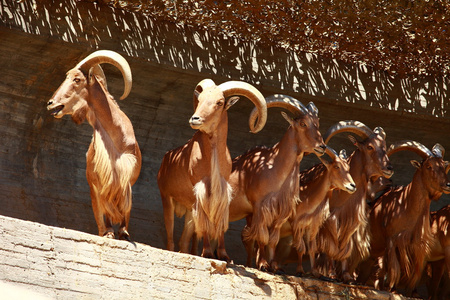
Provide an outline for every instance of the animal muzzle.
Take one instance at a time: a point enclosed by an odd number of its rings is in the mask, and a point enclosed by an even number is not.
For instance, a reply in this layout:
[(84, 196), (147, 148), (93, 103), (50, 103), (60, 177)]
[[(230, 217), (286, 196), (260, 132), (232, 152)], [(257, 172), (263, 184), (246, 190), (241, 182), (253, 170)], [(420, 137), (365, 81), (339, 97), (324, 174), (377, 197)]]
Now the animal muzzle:
[(47, 104), (47, 110), (51, 112), (50, 113), (51, 115), (56, 117), (64, 108), (64, 105), (61, 105), (56, 103), (55, 104), (53, 99), (50, 99)]
[(316, 154), (316, 155), (321, 156), (325, 153), (326, 149), (326, 145), (325, 144), (321, 144), (320, 146), (314, 148), (314, 150)]
[(194, 116), (191, 117), (189, 121), (190, 126), (194, 129), (198, 129), (203, 123), (203, 118), (194, 115)]
[(346, 189), (347, 192), (351, 194), (355, 192), (356, 190), (356, 185), (353, 183), (348, 183), (344, 185)]
[(388, 178), (392, 177), (394, 173), (394, 171), (393, 166), (389, 164), (386, 168), (382, 170), (383, 177)]

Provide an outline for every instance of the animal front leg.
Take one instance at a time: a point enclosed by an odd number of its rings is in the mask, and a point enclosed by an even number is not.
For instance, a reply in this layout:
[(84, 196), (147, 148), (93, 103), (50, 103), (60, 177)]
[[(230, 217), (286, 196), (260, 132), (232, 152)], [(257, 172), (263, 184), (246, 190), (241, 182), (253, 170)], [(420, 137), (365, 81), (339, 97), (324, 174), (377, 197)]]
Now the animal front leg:
[(274, 258), (275, 256), (276, 246), (277, 246), (280, 239), (280, 233), (281, 227), (284, 222), (277, 222), (273, 227), (272, 231), (269, 238), (268, 249), (268, 261), (270, 265), (271, 270), (276, 273), (284, 273), (284, 271), (279, 268), (278, 263)]
[(130, 212), (126, 212), (124, 217), (120, 225), (119, 232), (119, 239), (121, 239), (129, 241), (131, 240), (128, 231), (129, 222), (130, 218)]
[(299, 277), (304, 276), (305, 273), (303, 267), (303, 256), (305, 253), (305, 247), (303, 239), (303, 237), (300, 244), (300, 246), (297, 250), (298, 261), (295, 275)]
[(202, 235), (203, 237), (203, 247), (202, 254), (201, 256), (205, 258), (214, 258), (214, 256), (211, 247), (209, 236), (205, 231)]
[(179, 243), (180, 251), (183, 253), (189, 253), (189, 244), (192, 238), (192, 243), (191, 254), (197, 255), (197, 241), (195, 233), (195, 227), (194, 222), (192, 216), (192, 210), (187, 210), (184, 217), (184, 226), (182, 234)]
[(167, 237), (167, 250), (171, 251), (175, 251), (173, 234), (174, 228), (174, 208), (173, 199), (169, 197), (165, 197), (161, 195), (163, 206), (164, 221)]
[(106, 231), (103, 236), (109, 238), (113, 239), (115, 238), (114, 229), (113, 229), (111, 220), (107, 217), (105, 217), (104, 221), (105, 223)]
[[(92, 185), (91, 187), (90, 185), (90, 191), (92, 207), (95, 219), (97, 224), (99, 237), (100, 236), (105, 236), (109, 237), (106, 228), (104, 216), (104, 213), (100, 206), (98, 202), (99, 201), (96, 187)], [(114, 238), (114, 232), (112, 232), (112, 238)]]
[(231, 260), (228, 255), (225, 249), (225, 246), (224, 233), (222, 233), (219, 238), (218, 243), (218, 247), (217, 251), (218, 259), (221, 260), (225, 261), (229, 263), (231, 262)]
[(344, 283), (349, 283), (354, 282), (354, 280), (353, 276), (349, 273), (348, 268), (348, 260), (346, 259), (342, 261), (341, 260), (342, 272), (342, 279)]
[(256, 260), (257, 268), (262, 271), (266, 271), (265, 272), (269, 271), (269, 265), (266, 259), (266, 257), (265, 244), (258, 241), (258, 248), (256, 256)]
[(317, 239), (313, 238), (308, 242), (309, 247), (308, 248), (308, 252), (310, 260), (311, 272), (314, 277), (319, 278), (323, 277), (321, 273), (319, 271), (316, 264), (317, 245), (316, 240)]

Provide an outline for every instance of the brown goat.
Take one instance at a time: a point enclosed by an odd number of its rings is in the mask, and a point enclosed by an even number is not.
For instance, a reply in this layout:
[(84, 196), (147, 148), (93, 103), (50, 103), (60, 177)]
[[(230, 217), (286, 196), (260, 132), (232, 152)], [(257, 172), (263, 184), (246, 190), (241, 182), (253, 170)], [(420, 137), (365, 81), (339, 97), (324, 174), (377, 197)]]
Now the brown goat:
[(431, 282), (428, 288), (429, 298), (432, 299), (438, 299), (438, 289), (443, 275), (450, 279), (450, 204), (437, 211), (431, 212), (430, 218), (431, 224), (431, 228), (433, 240), (431, 244), (431, 251), (426, 260), (431, 264), (432, 275)]
[[(299, 192), (299, 166), (305, 152), (313, 152), (323, 156), (326, 147), (319, 131), (319, 121), (317, 109), (312, 102), (306, 107), (297, 100), (289, 96), (281, 95), (274, 95), (266, 99), (267, 107), (281, 107), (289, 110), (296, 115), (294, 119), (282, 112), (283, 117), (287, 120), (290, 125), (280, 142), (270, 148), (262, 147), (257, 147), (234, 159), (232, 173), (230, 177), (230, 183), (236, 193), (230, 206), (230, 220), (234, 221), (247, 217), (247, 225), (242, 234), (247, 242), (258, 241), (257, 265), (260, 270), (269, 269), (269, 264), (272, 264), (275, 250), (279, 238), (281, 226), (294, 214)], [(268, 244), (269, 253), (267, 262), (265, 255), (265, 248)], [(270, 268), (277, 269), (276, 265), (271, 265)], [(253, 110), (251, 118), (255, 115)]]
[(437, 144), (430, 150), (420, 143), (412, 141), (404, 141), (391, 145), (387, 155), (391, 155), (402, 150), (408, 150), (413, 151), (422, 157), (423, 162), (411, 161), (412, 165), (417, 169), (411, 182), (406, 186), (393, 187), (383, 195), (379, 197), (370, 213), (370, 229), (372, 234), (371, 249), (371, 256), (373, 260), (379, 259), (381, 264), (378, 276), (381, 288), (384, 288), (384, 278), (387, 271), (387, 284), (391, 290), (399, 284), (406, 284), (407, 291), (412, 291), (421, 277), (425, 264), (425, 259), (429, 255), (432, 238), (430, 223), (430, 203), (439, 199), (443, 193), (450, 193), (450, 182), (447, 176), (449, 168), (449, 163), (443, 160), (444, 149), (441, 145)]
[(185, 225), (180, 242), (180, 248), (182, 252), (188, 252), (189, 244), (194, 229), (198, 237), (203, 238), (203, 247), (202, 256), (212, 258), (213, 254), (210, 244), (210, 238), (218, 240), (218, 259), (230, 261), (225, 249), (224, 234), (228, 228), (229, 206), (232, 194), (232, 190), (228, 182), (232, 166), (232, 162), (227, 144), (228, 124), (228, 115), (227, 111), (240, 97), (229, 97), (237, 95), (246, 97), (254, 103), (258, 112), (258, 122), (256, 126), (252, 122), (251, 127), (253, 133), (260, 131), (265, 124), (267, 116), (267, 107), (263, 96), (257, 89), (245, 82), (231, 81), (223, 83), (218, 86), (210, 79), (205, 79), (198, 84), (194, 91), (194, 113), (189, 121), (192, 128), (197, 130), (193, 137), (184, 145), (166, 153), (162, 161), (157, 177), (164, 211), (164, 218), (167, 235), (167, 249), (174, 251), (173, 235), (174, 221), (174, 212), (180, 217), (185, 214)]
[(67, 114), (72, 115), (73, 122), (80, 124), (86, 119), (94, 130), (93, 138), (87, 153), (87, 161), (86, 174), (89, 185), (94, 214), (98, 227), (99, 235), (114, 238), (114, 231), (111, 224), (120, 223), (119, 238), (129, 239), (128, 227), (132, 202), (132, 186), (136, 181), (139, 175), (141, 167), (141, 153), (133, 131), (133, 127), (129, 119), (121, 110), (107, 90), (106, 79), (99, 64), (106, 63), (114, 65), (122, 72), (125, 83), (125, 90), (121, 98), (123, 99), (127, 97), (131, 89), (132, 80), (130, 67), (124, 58), (115, 52), (104, 50), (93, 53), (80, 62), (76, 67), (68, 71), (65, 80), (49, 100), (47, 108), (55, 118), (61, 118)]
[(347, 162), (347, 157), (344, 149), (339, 155), (331, 148), (327, 146), (326, 152), (331, 159), (330, 163), (322, 157), (319, 157), (322, 163), (300, 173), (300, 196), (301, 202), (297, 203), (295, 216), (291, 221), (284, 224), (281, 231), (281, 237), (286, 237), (293, 234), (292, 245), (285, 245), (277, 247), (276, 256), (275, 260), (281, 263), (286, 262), (293, 246), (296, 250), (296, 261), (298, 262), (296, 274), (301, 276), (304, 272), (303, 267), (303, 257), (307, 247), (313, 276), (317, 277), (321, 276), (315, 264), (315, 257), (317, 253), (316, 237), (321, 226), (329, 214), (329, 206), (327, 194), (334, 189), (339, 189), (352, 193), (356, 192), (356, 186), (350, 174), (350, 168)]
[(382, 176), (389, 178), (393, 173), (393, 169), (386, 152), (385, 131), (380, 127), (376, 127), (373, 131), (361, 122), (353, 121), (342, 121), (329, 128), (325, 136), (326, 143), (336, 134), (342, 132), (353, 132), (364, 139), (360, 142), (350, 134), (349, 138), (357, 148), (351, 155), (348, 160), (350, 167), (350, 173), (355, 182), (357, 191), (351, 194), (341, 190), (334, 190), (329, 194), (330, 215), (321, 228), (318, 235), (318, 246), (320, 251), (326, 254), (329, 259), (341, 262), (343, 281), (348, 282), (353, 279), (348, 270), (348, 259), (355, 254), (362, 258), (369, 256), (369, 236), (366, 231), (367, 223), (367, 208), (366, 200), (368, 193), (368, 183), (371, 178)]

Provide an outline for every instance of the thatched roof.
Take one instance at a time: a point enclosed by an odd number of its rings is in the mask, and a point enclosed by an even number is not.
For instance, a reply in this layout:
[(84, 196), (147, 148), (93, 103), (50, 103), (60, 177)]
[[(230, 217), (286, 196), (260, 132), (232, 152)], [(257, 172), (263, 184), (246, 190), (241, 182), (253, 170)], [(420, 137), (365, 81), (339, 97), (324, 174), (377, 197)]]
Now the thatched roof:
[(262, 43), (286, 48), (295, 51), (313, 52), (348, 62), (359, 62), (375, 68), (387, 71), (392, 74), (407, 75), (448, 75), (450, 71), (450, 2), (445, 0), (428, 1), (424, 0), (365, 0), (361, 1), (349, 0), (321, 0), (317, 1), (309, 0), (297, 1), (281, 0), (275, 1), (239, 0), (217, 1), (206, 0), (194, 1), (154, 0), (103, 0), (104, 3), (147, 14), (154, 17), (186, 25), (207, 29), (220, 34), (231, 35), (247, 40), (258, 40)]

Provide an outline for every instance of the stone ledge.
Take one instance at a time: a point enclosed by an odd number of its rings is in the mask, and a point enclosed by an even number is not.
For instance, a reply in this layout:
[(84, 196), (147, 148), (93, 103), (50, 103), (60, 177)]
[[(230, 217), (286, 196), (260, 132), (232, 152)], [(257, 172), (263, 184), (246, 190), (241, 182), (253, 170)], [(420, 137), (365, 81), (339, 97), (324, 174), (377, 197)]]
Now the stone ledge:
[(298, 278), (290, 276), (276, 276), (238, 265), (227, 265), (223, 262), (159, 249), (143, 244), (107, 239), (78, 231), (43, 225), (38, 223), (0, 216), (0, 285), (5, 293), (25, 295), (32, 292), (33, 298), (50, 299), (238, 299), (383, 299), (404, 299), (403, 297), (362, 287), (354, 287), (346, 285), (329, 283), (314, 279)]

